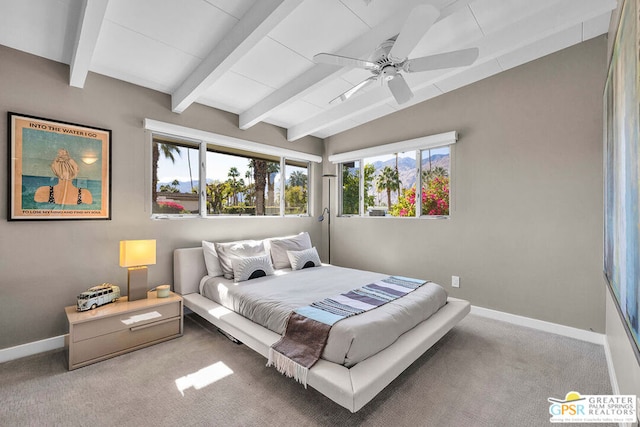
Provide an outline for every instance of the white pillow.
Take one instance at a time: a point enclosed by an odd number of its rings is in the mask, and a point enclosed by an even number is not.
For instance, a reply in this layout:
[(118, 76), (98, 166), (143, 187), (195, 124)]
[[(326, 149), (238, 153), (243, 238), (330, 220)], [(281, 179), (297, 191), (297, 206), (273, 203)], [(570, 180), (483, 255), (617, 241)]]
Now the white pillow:
[(242, 258), (262, 255), (266, 255), (262, 241), (248, 240), (241, 241), (224, 243), (214, 243), (216, 252), (225, 278), (229, 279), (233, 279), (234, 277), (232, 261), (233, 258)]
[(276, 269), (289, 268), (291, 266), (287, 251), (299, 251), (312, 248), (310, 237), (307, 232), (302, 232), (296, 236), (290, 237), (270, 239), (270, 251), (273, 264)]
[(320, 266), (321, 262), (319, 256), (315, 247), (300, 251), (286, 251), (291, 264), (292, 270), (300, 270), (305, 268), (316, 267)]
[(265, 254), (260, 256), (247, 257), (243, 258), (233, 258), (232, 263), (235, 282), (239, 282), (249, 280), (274, 274), (274, 270), (271, 264), (271, 260), (269, 255)]
[(207, 275), (213, 277), (222, 276), (223, 273), (218, 256), (215, 249), (214, 243), (202, 240), (202, 245), (204, 256), (205, 263), (207, 271)]

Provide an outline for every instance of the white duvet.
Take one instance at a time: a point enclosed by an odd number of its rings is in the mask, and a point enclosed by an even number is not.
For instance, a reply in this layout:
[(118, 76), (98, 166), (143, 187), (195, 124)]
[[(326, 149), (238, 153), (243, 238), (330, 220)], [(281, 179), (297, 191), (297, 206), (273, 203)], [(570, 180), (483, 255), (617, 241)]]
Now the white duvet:
[[(237, 283), (222, 277), (209, 277), (202, 281), (200, 294), (281, 335), (285, 332), (287, 317), (296, 308), (358, 288), (390, 275), (326, 265), (319, 267), (293, 271), (289, 269), (277, 270), (275, 275)], [(322, 358), (332, 362), (350, 367), (391, 345), (402, 334), (428, 318), (446, 303), (447, 295), (445, 289), (431, 281), (407, 295), (367, 312), (341, 320), (332, 327)]]

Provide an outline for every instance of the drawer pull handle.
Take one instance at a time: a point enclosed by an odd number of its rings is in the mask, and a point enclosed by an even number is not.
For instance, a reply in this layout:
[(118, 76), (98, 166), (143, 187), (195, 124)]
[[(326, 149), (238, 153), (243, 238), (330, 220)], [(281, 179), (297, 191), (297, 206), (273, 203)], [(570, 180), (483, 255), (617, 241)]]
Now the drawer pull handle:
[(159, 325), (170, 322), (174, 321), (178, 318), (169, 318), (171, 319), (167, 319), (156, 322), (151, 323), (134, 327), (131, 327), (130, 330), (132, 332), (136, 332), (136, 331)]

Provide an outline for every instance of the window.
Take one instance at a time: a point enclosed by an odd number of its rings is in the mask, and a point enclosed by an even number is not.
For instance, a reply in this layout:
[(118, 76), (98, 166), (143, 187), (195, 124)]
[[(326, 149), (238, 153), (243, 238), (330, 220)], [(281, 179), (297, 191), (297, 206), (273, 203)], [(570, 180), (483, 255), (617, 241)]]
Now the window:
[(206, 215), (245, 215), (276, 216), (280, 215), (279, 191), (276, 192), (280, 169), (280, 159), (256, 157), (246, 154), (242, 155), (237, 153), (231, 154), (223, 151), (207, 148), (206, 155), (206, 184), (207, 188), (206, 201)]
[(308, 215), (308, 185), (309, 167), (308, 163), (292, 161), (287, 159), (285, 162), (285, 195), (284, 199), (285, 203), (285, 215)]
[(421, 180), (422, 184), (421, 211), (421, 215), (432, 215), (449, 216), (450, 196), (449, 182), (450, 170), (450, 146), (435, 149), (423, 150), (421, 157)]
[(199, 199), (198, 195), (199, 181), (198, 157), (199, 150), (197, 145), (176, 142), (169, 139), (153, 139), (152, 156), (153, 162), (152, 169), (153, 173), (152, 194), (152, 214), (199, 214)]
[(341, 164), (342, 193), (341, 202), (341, 209), (340, 213), (343, 215), (359, 215), (360, 195), (360, 162), (357, 161), (350, 162)]
[[(329, 160), (339, 164), (341, 182), (340, 205), (340, 215), (349, 216), (356, 215), (369, 216), (418, 217), (447, 217), (450, 213), (451, 144), (455, 143), (457, 136), (454, 132), (449, 133), (346, 153), (330, 156)], [(349, 160), (340, 163), (342, 159)]]
[(404, 200), (408, 191), (413, 187), (415, 193), (416, 173), (416, 151), (410, 151), (364, 159), (365, 171), (369, 169), (370, 182), (365, 190), (371, 194), (373, 199), (373, 203), (370, 208), (364, 207), (370, 211), (380, 211), (392, 216), (411, 216), (405, 205)]
[[(177, 136), (168, 136), (164, 133), (152, 134), (152, 214), (158, 218), (169, 215), (191, 216), (258, 216), (309, 215), (309, 189), (310, 161), (321, 162), (321, 157), (305, 153), (301, 153), (199, 131), (192, 131), (205, 140), (193, 141), (188, 129), (146, 119), (144, 126), (148, 129), (160, 128), (165, 131), (167, 127), (186, 134), (184, 139)], [(254, 147), (264, 152), (250, 150)], [(286, 154), (279, 157), (279, 152)]]
[[(285, 159), (285, 181), (284, 194), (281, 190), (281, 159), (224, 149), (207, 145), (206, 150), (206, 172), (205, 176), (206, 190), (204, 211), (206, 216), (237, 215), (281, 216), (283, 201), (286, 215), (308, 215), (308, 177), (309, 163)], [(155, 178), (152, 214), (199, 214), (201, 207), (199, 201), (200, 172), (199, 165), (199, 147), (183, 143), (178, 143), (158, 139), (154, 141), (154, 157), (157, 151), (158, 160), (154, 168)]]

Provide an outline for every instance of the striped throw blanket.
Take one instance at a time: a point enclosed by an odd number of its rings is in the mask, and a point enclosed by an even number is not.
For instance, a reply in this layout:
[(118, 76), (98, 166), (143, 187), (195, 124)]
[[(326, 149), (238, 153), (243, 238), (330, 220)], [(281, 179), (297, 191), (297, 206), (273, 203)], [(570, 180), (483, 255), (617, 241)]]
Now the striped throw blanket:
[(273, 366), (280, 372), (295, 379), (306, 387), (308, 370), (314, 365), (321, 356), (327, 341), (332, 325), (341, 320), (373, 309), (403, 296), (424, 285), (427, 281), (398, 276), (389, 277), (354, 290), (301, 307), (292, 312), (288, 320), (284, 336), (270, 348), (267, 366)]

